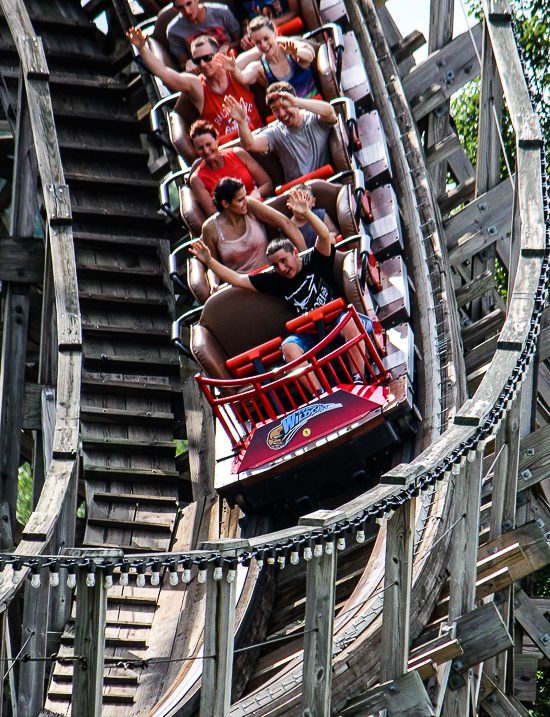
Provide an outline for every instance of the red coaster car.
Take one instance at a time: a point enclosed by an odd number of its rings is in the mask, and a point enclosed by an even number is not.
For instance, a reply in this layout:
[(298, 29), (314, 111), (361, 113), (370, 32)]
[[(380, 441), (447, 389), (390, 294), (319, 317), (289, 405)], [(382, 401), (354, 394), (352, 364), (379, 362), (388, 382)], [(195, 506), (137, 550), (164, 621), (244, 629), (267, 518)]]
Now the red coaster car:
[[(218, 420), (230, 439), (234, 454), (230, 479), (216, 482), (218, 493), (246, 508), (277, 504), (298, 511), (322, 506), (329, 497), (350, 490), (365, 490), (390, 462), (406, 431), (411, 429), (414, 341), (407, 323), (384, 331), (360, 289), (355, 252), (337, 254), (334, 272), (346, 301), (340, 299), (296, 319), (287, 303), (260, 293), (231, 288), (214, 294), (206, 303), (199, 323), (192, 327), (191, 346), (194, 356), (209, 377), (196, 377)], [(280, 348), (283, 336), (299, 332), (316, 332), (319, 342), (301, 358), (284, 365)], [(341, 336), (342, 328), (351, 321), (356, 327), (356, 336), (346, 342)], [(373, 321), (373, 333), (368, 335), (357, 313), (369, 314)]]

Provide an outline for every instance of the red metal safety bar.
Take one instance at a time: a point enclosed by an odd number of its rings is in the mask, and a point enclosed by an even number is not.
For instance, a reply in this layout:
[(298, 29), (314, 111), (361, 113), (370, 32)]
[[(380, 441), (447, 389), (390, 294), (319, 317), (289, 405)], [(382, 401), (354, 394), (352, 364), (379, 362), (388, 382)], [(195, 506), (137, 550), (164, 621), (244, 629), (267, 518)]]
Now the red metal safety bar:
[[(231, 440), (234, 449), (246, 448), (256, 428), (308, 404), (324, 393), (333, 393), (339, 386), (353, 384), (353, 374), (359, 374), (365, 386), (374, 388), (390, 380), (390, 375), (385, 368), (377, 351), (361, 322), (354, 307), (349, 305), (342, 319), (318, 344), (302, 356), (283, 366), (256, 376), (224, 380), (207, 378), (197, 374), (196, 379), (213, 410)], [(357, 335), (339, 347), (331, 351), (329, 345), (350, 321), (355, 324)], [(354, 356), (355, 347), (359, 351), (361, 367)], [(322, 387), (320, 392), (315, 385)]]

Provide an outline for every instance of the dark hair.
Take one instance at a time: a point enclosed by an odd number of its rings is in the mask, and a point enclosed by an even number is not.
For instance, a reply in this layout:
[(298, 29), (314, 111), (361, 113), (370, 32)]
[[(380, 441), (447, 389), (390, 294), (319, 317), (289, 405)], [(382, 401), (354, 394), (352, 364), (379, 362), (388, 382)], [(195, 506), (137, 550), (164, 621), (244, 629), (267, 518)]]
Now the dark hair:
[(266, 256), (269, 257), (279, 251), (283, 250), (287, 253), (293, 254), (296, 247), (287, 237), (282, 237), (271, 240), (268, 245), (266, 251)]
[(218, 133), (214, 126), (209, 122), (205, 120), (196, 120), (192, 125), (189, 134), (192, 141), (196, 137), (207, 134), (210, 134), (214, 139), (218, 139)]
[(223, 177), (217, 184), (214, 190), (213, 197), (215, 206), (218, 212), (222, 212), (224, 208), (221, 201), (226, 201), (230, 203), (234, 198), (236, 194), (239, 190), (244, 189), (244, 184), (241, 180), (229, 177)]
[(286, 92), (296, 96), (296, 92), (294, 87), (288, 82), (281, 81), (281, 82), (272, 83), (267, 89), (266, 96), (266, 103), (270, 106), (272, 101), (271, 96), (274, 94), (282, 92)]
[(219, 45), (217, 41), (213, 36), (207, 35), (201, 35), (192, 41), (190, 48), (192, 53), (195, 48), (201, 46), (205, 44), (209, 44), (215, 52), (219, 51)]
[(263, 16), (257, 16), (250, 22), (249, 27), (249, 33), (254, 32), (266, 27), (273, 32), (275, 32), (275, 27), (272, 21), (269, 17)]

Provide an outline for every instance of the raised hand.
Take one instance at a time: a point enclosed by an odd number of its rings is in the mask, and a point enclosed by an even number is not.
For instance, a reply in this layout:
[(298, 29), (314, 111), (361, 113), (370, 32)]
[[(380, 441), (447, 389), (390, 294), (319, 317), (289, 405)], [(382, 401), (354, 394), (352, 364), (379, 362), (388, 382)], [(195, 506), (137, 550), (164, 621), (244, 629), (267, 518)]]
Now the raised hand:
[(294, 188), (290, 190), (289, 197), (287, 201), (287, 207), (297, 215), (305, 218), (305, 214), (309, 208), (308, 202), (310, 197), (308, 192)]
[(275, 100), (281, 100), (285, 102), (289, 106), (298, 106), (298, 98), (294, 95), (288, 92), (284, 91), (274, 92), (274, 93), (270, 94), (270, 98), (272, 98)]
[(198, 239), (190, 245), (189, 250), (192, 255), (193, 255), (203, 263), (207, 265), (211, 259), (211, 253), (208, 247), (199, 239)]
[(247, 120), (247, 110), (245, 102), (242, 98), (239, 103), (232, 95), (226, 95), (224, 99), (223, 107), (229, 114), (232, 119), (238, 122), (245, 121)]
[(146, 43), (146, 38), (140, 28), (133, 27), (128, 30), (126, 34), (127, 37), (134, 46), (139, 50), (143, 49)]
[(291, 56), (294, 61), (298, 62), (298, 48), (296, 44), (292, 39), (288, 38), (278, 39), (278, 43), (280, 47), (286, 54)]
[(236, 61), (234, 57), (218, 52), (215, 57), (216, 63), (223, 69), (230, 72), (234, 71), (236, 68)]

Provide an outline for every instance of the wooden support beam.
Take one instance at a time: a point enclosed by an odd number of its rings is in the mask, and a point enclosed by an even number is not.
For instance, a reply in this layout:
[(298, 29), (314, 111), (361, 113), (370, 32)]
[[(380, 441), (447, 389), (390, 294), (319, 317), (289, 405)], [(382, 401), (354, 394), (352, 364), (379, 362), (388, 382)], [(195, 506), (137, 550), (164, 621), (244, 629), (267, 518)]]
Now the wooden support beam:
[[(104, 585), (103, 573), (100, 567), (97, 571), (94, 587), (87, 587), (87, 569), (79, 566), (77, 573), (77, 592), (74, 653), (78, 658), (74, 664), (72, 704), (72, 710), (75, 715), (85, 715), (89, 717), (101, 717), (103, 696), (103, 684), (107, 591)], [(93, 551), (97, 554), (111, 555), (113, 551)], [(77, 551), (73, 548), (71, 555), (80, 555), (86, 551)]]
[[(305, 629), (302, 690), (301, 713), (304, 717), (322, 717), (330, 713), (332, 676), (332, 661), (337, 552), (335, 548), (331, 554), (324, 552), (320, 558), (313, 557), (307, 565)], [(311, 527), (329, 527), (344, 517), (340, 511), (325, 511), (321, 510), (300, 519), (299, 524)]]
[(0, 237), (0, 281), (9, 281), (17, 283), (42, 283), (44, 270), (44, 240), (33, 237), (29, 238), (13, 237)]
[(490, 717), (529, 717), (529, 712), (525, 709), (521, 703), (512, 696), (506, 696), (484, 673), (481, 681), (480, 704)]
[(183, 394), (188, 440), (189, 459), (193, 496), (195, 502), (214, 491), (215, 457), (215, 441), (214, 422), (212, 410), (193, 376), (188, 376), (183, 385)]
[(513, 205), (513, 195), (511, 182), (507, 179), (475, 200), (444, 222), (445, 233), (451, 264), (455, 265), (460, 263), (492, 244), (496, 244), (496, 250), (502, 262), (508, 268), (509, 256), (509, 245)]
[(515, 616), (522, 626), (525, 631), (541, 651), (547, 659), (550, 659), (550, 623), (544, 616), (535, 603), (522, 589), (518, 588), (515, 592), (514, 597)]
[(415, 30), (396, 44), (391, 47), (396, 63), (399, 64), (410, 57), (414, 52), (422, 47), (426, 44), (425, 36), (419, 30)]
[[(49, 594), (49, 571), (45, 568), (42, 572), (42, 579), (40, 587), (36, 589), (32, 587), (28, 580), (25, 585), (25, 592), (23, 616), (22, 639), (23, 644), (28, 641), (24, 652), (38, 658), (46, 658)], [(44, 661), (22, 662), (20, 666), (19, 678), (18, 711), (19, 717), (37, 717), (44, 704), (44, 689), (46, 669), (46, 662)]]
[(500, 333), (506, 317), (505, 312), (501, 309), (495, 309), (495, 310), (471, 324), (462, 329), (463, 346), (467, 350), (476, 346), (488, 338)]
[(472, 301), (484, 295), (496, 286), (494, 275), (491, 271), (487, 269), (477, 276), (471, 281), (457, 289), (456, 294), (457, 304), (460, 309)]
[(460, 139), (458, 137), (453, 131), (441, 140), (435, 142), (426, 152), (426, 161), (429, 168), (431, 169), (450, 157), (455, 151), (461, 147)]
[(380, 681), (385, 682), (398, 679), (407, 671), (409, 647), (409, 627), (414, 535), (415, 535), (415, 516), (416, 500), (410, 499), (396, 509), (387, 526), (383, 615), (381, 637), (381, 652), (384, 656), (380, 669)]
[[(8, 502), (11, 522), (15, 526), (23, 408), (22, 404), (27, 340), (27, 330), (30, 301), (28, 285), (8, 283), (4, 303), (2, 347), (0, 374), (0, 503)], [(36, 210), (37, 182), (38, 170), (31, 125), (29, 104), (23, 81), (20, 80), (18, 117), (14, 171), (12, 207), (10, 233), (12, 237), (33, 235)]]
[[(453, 141), (450, 131), (450, 102), (448, 98), (429, 117), (427, 142), (428, 146), (428, 165), (431, 171), (434, 190), (437, 195), (445, 191), (447, 180), (447, 158), (460, 147), (460, 142)], [(452, 40), (454, 19), (454, 0), (432, 0), (430, 4), (430, 28), (428, 45), (430, 55), (445, 47)], [(451, 76), (447, 74), (446, 85)]]
[[(454, 528), (450, 564), (451, 580), (449, 598), (449, 620), (453, 621), (461, 616), (471, 612), (475, 605), (477, 566), (477, 542), (470, 538), (479, 534), (479, 513), (483, 457), (482, 452), (476, 451), (475, 461), (466, 463), (459, 476), (455, 476), (454, 492), (454, 501), (456, 506), (455, 521), (459, 521)], [(442, 713), (445, 717), (468, 714), (471, 684), (471, 677), (469, 672), (463, 687), (447, 693), (443, 706)]]
[(469, 178), (464, 182), (459, 184), (450, 190), (439, 195), (437, 199), (442, 216), (448, 214), (461, 205), (468, 202), (474, 195), (475, 191), (475, 179)]
[[(200, 717), (228, 717), (230, 707), (235, 627), (236, 581), (227, 582), (228, 566), (223, 568), (223, 576), (221, 580), (214, 580), (214, 572), (211, 566), (208, 572), (206, 590), (206, 607), (204, 629), (204, 656), (201, 686)], [(248, 545), (248, 541), (230, 540), (228, 541), (212, 541), (200, 544), (198, 549), (208, 549), (221, 550), (224, 557), (235, 557), (239, 548)]]
[(395, 717), (403, 715), (409, 717), (433, 717), (434, 713), (431, 702), (422, 683), (422, 679), (415, 670), (404, 675), (398, 680), (376, 686), (365, 693), (348, 701), (345, 707), (338, 712), (339, 717), (361, 717), (374, 714), (380, 711), (385, 710)]
[[(412, 109), (414, 117), (417, 121), (448, 99), (466, 83), (476, 78), (480, 72), (480, 67), (469, 33), (465, 32), (455, 38), (444, 47), (433, 53), (424, 61), (403, 78), (403, 87)], [(471, 29), (479, 53), (481, 52), (482, 38), (482, 27), (480, 22)]]

